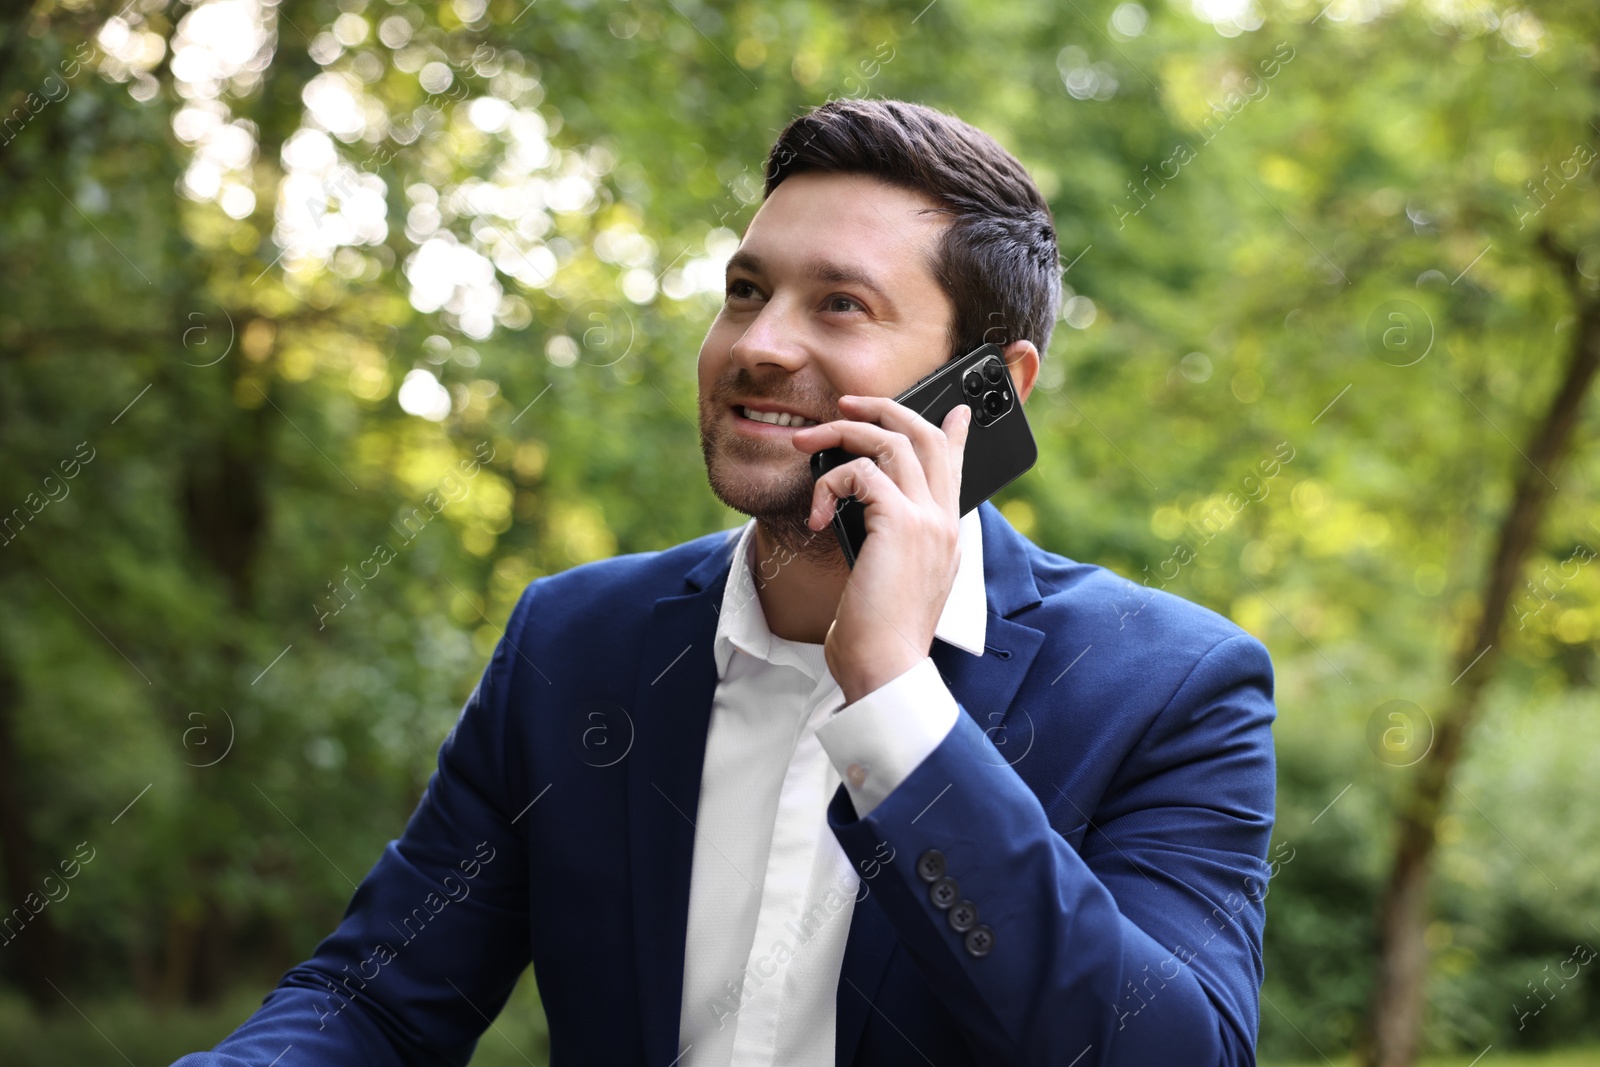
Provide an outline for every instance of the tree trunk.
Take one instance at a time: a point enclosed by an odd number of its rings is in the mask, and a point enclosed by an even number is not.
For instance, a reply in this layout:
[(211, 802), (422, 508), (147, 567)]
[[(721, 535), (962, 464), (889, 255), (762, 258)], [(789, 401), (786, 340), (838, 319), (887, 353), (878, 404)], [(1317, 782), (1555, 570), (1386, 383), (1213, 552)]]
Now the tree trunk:
[(1479, 622), (1455, 654), (1453, 696), (1440, 714), (1433, 746), (1419, 764), (1401, 811), (1393, 866), (1378, 912), (1379, 956), (1360, 1057), (1366, 1067), (1410, 1067), (1417, 1058), (1426, 1000), (1427, 952), (1424, 940), (1438, 819), (1480, 706), (1480, 697), (1497, 664), (1501, 632), (1526, 556), (1532, 547), (1555, 488), (1551, 480), (1568, 452), (1586, 394), (1600, 366), (1600, 301), (1584, 292), (1574, 257), (1544, 233), (1539, 247), (1562, 268), (1580, 314), (1563, 380), (1525, 452), (1528, 462), (1520, 467), (1512, 501), (1503, 522), (1485, 584)]

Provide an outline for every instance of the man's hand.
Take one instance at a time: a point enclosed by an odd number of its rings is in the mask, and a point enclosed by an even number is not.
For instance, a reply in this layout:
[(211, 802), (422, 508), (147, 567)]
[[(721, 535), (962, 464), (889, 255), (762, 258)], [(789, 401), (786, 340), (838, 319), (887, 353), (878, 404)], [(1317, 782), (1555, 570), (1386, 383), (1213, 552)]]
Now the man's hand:
[(797, 430), (791, 438), (798, 449), (810, 453), (838, 446), (863, 457), (834, 468), (816, 482), (808, 526), (820, 530), (831, 521), (836, 499), (852, 495), (863, 504), (867, 535), (825, 640), (826, 662), (850, 704), (911, 669), (929, 654), (937, 623), (954, 582), (959, 560), (959, 490), (972, 408), (961, 404), (937, 428), (912, 410), (886, 397), (843, 396), (838, 402), (847, 419)]

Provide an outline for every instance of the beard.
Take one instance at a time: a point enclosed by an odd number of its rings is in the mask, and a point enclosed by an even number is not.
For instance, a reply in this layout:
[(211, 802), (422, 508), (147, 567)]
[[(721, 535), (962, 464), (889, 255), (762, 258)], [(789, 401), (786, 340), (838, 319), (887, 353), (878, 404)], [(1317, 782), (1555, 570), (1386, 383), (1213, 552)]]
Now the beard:
[[(722, 377), (698, 403), (701, 446), (710, 486), (717, 498), (733, 510), (755, 518), (774, 548), (829, 568), (847, 567), (836, 538), (829, 526), (817, 531), (807, 525), (815, 489), (808, 456), (784, 440), (746, 438), (720, 424), (736, 398), (771, 401), (814, 413), (824, 413), (823, 422), (841, 418), (836, 398), (816, 391), (795, 390), (795, 383), (774, 375), (764, 383), (741, 366)], [(769, 468), (782, 467), (782, 472), (763, 475), (761, 482), (737, 470), (739, 461), (756, 461)]]

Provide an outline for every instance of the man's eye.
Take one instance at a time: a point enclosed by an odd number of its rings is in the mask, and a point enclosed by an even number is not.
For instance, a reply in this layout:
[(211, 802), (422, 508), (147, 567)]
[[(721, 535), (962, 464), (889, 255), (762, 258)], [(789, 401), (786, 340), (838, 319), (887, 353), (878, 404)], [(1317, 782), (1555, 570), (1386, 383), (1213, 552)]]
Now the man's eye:
[[(833, 311), (844, 312), (855, 310), (865, 310), (864, 306), (853, 298), (842, 295), (835, 295), (828, 299), (829, 310)], [(848, 306), (839, 306), (843, 304)]]
[(755, 295), (755, 287), (750, 281), (740, 279), (729, 282), (726, 288), (726, 296), (730, 299), (746, 299)]

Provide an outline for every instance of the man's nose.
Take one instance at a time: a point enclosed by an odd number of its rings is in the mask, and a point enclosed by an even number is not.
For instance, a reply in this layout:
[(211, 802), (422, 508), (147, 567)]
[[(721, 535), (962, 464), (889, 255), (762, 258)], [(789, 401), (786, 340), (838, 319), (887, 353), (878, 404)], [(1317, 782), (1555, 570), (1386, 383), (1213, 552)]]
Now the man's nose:
[(790, 313), (779, 300), (769, 300), (730, 349), (731, 361), (753, 372), (762, 367), (777, 367), (787, 371), (797, 370), (806, 360), (806, 348), (798, 341), (799, 333)]

